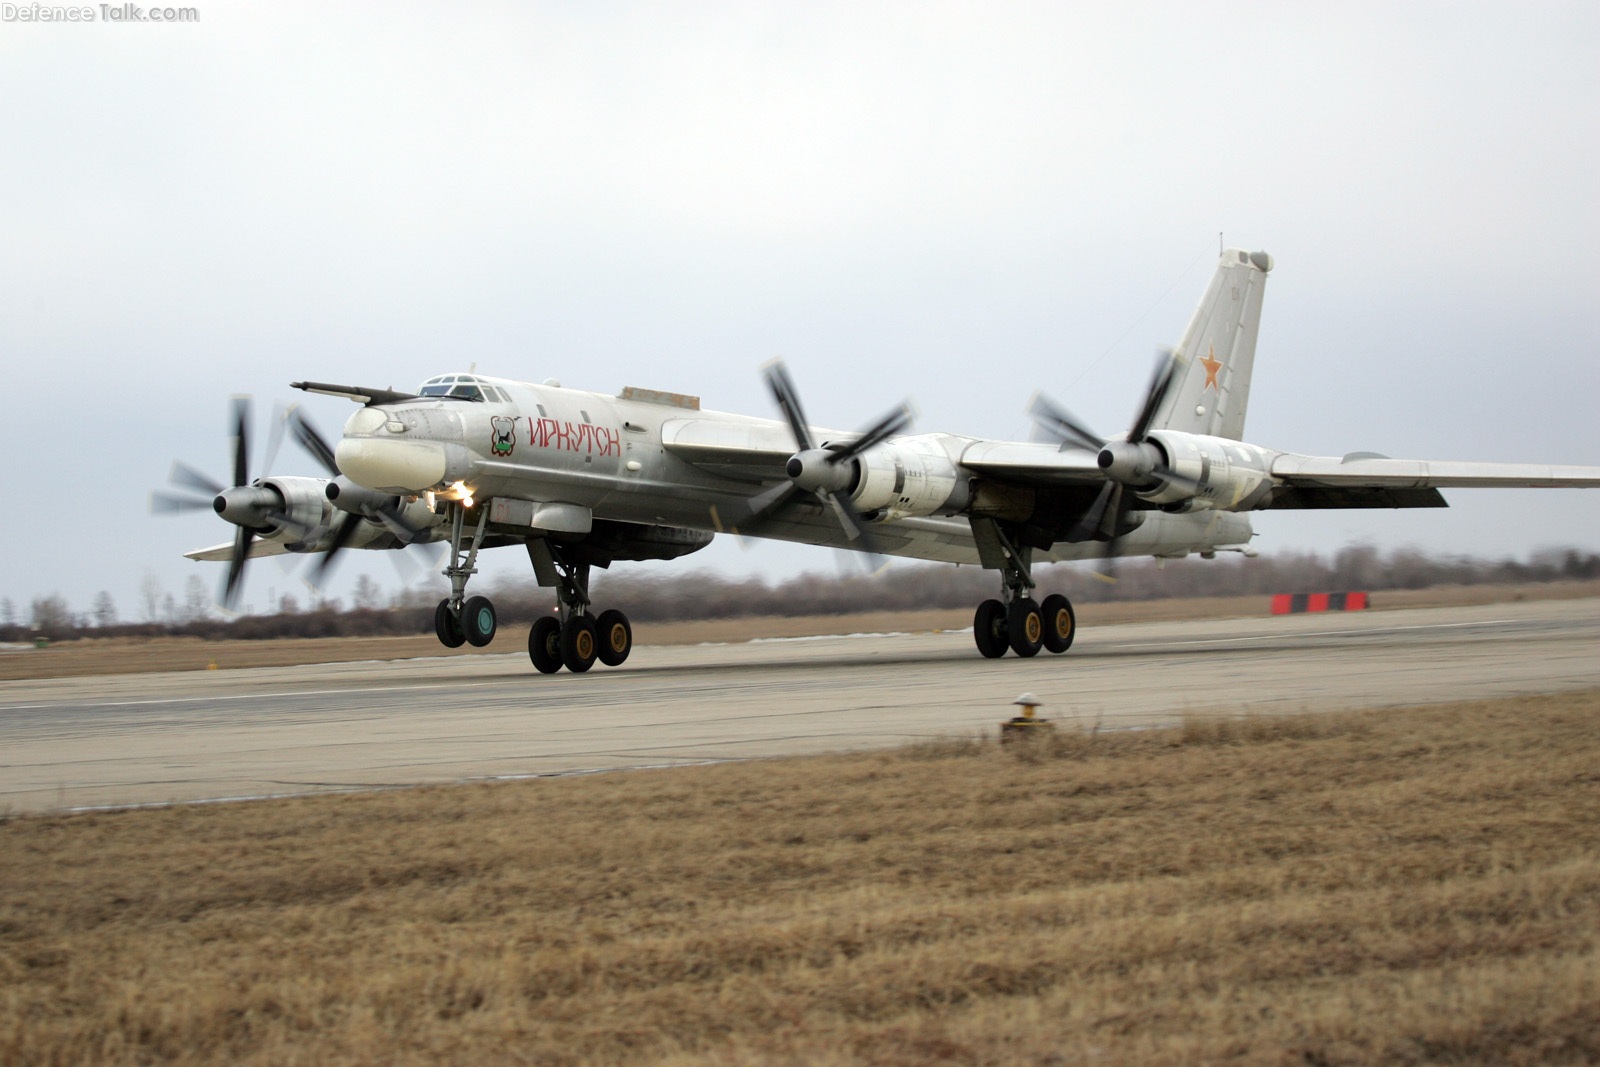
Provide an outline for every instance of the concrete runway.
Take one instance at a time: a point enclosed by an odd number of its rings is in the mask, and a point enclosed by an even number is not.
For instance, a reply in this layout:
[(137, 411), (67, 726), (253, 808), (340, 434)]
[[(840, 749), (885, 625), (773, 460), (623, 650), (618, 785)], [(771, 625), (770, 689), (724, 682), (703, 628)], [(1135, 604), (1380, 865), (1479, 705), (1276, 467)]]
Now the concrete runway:
[(623, 668), (541, 677), (518, 648), (499, 656), (118, 676), (0, 683), (0, 812), (288, 794), (862, 749), (942, 736), (991, 735), (1024, 690), (1038, 695), (1052, 720), (1122, 728), (1172, 722), (1186, 715), (1376, 707), (1600, 687), (1600, 598), (1467, 607), (1108, 626), (1083, 630), (1069, 654), (989, 661), (978, 657), (969, 632), (779, 640), (732, 645), (639, 647)]

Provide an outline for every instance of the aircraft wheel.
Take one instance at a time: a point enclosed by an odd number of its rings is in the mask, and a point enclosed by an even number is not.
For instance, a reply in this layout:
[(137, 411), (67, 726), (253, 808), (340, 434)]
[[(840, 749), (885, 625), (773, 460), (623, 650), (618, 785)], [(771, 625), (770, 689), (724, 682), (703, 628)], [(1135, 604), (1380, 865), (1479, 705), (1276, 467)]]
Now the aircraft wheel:
[(974, 623), (974, 639), (980, 653), (987, 658), (1001, 658), (1009, 647), (1007, 633), (1007, 614), (1005, 606), (1000, 601), (991, 599), (981, 603), (976, 612)]
[(528, 648), (531, 661), (537, 670), (545, 674), (557, 673), (564, 664), (561, 646), (561, 626), (558, 619), (550, 615), (545, 615), (536, 619), (530, 632)]
[(466, 639), (460, 620), (450, 609), (449, 601), (447, 599), (440, 602), (435, 611), (435, 627), (438, 638), (445, 647), (452, 648), (460, 647)]
[(1064, 653), (1071, 645), (1075, 636), (1075, 614), (1070, 602), (1064, 595), (1052, 594), (1044, 600), (1041, 611), (1043, 622), (1043, 644), (1051, 653)]
[(1018, 656), (1025, 658), (1035, 656), (1040, 650), (1044, 635), (1044, 622), (1038, 603), (1030, 598), (1014, 600), (1007, 611), (1007, 638), (1012, 649)]
[(618, 610), (612, 609), (601, 613), (597, 625), (599, 659), (608, 666), (618, 666), (626, 660), (631, 652), (632, 642), (631, 626), (625, 614)]
[(459, 625), (464, 634), (466, 641), (477, 647), (487, 646), (494, 638), (497, 626), (496, 614), (490, 599), (480, 596), (475, 596), (465, 601)]
[(564, 665), (575, 674), (585, 672), (591, 668), (599, 652), (599, 643), (594, 618), (587, 614), (570, 620), (561, 630), (561, 652)]

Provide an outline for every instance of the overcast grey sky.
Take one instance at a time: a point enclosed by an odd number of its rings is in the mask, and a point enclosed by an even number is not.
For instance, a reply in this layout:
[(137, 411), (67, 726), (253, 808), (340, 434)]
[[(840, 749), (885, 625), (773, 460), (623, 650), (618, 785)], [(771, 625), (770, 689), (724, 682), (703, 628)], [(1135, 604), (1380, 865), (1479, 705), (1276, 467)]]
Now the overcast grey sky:
[[(215, 517), (150, 518), (145, 501), (175, 456), (222, 475), (229, 394), (254, 393), (261, 420), (299, 378), (403, 387), (474, 362), (486, 373), (612, 392), (628, 384), (699, 394), (709, 408), (770, 414), (757, 368), (783, 354), (818, 424), (856, 426), (910, 393), (924, 429), (1024, 438), (1026, 399), (1041, 387), (1107, 434), (1127, 426), (1157, 344), (1175, 342), (1208, 278), (1221, 230), (1229, 243), (1273, 253), (1246, 438), (1269, 447), (1332, 455), (1363, 448), (1408, 457), (1600, 464), (1600, 177), (1600, 8), (1592, 3), (1464, 4), (275, 4), (196, 0), (194, 24), (0, 24), (0, 351), (6, 377), (4, 583), (15, 603), (58, 590), (80, 611), (104, 588), (131, 618), (147, 572), (178, 593), (187, 574), (219, 572), (179, 553), (232, 535)], [(1259, 514), (1257, 547), (1331, 550), (1355, 540), (1489, 556), (1560, 543), (1600, 549), (1600, 491), (1452, 491), (1450, 511)], [(719, 544), (678, 566), (783, 574), (835, 565), (827, 550)], [(398, 580), (379, 554), (351, 553), (329, 591), (340, 596), (363, 571), (392, 587)], [(255, 561), (242, 599), (257, 606), (294, 585), (272, 562)], [(315, 397), (307, 410), (331, 436), (353, 408)], [(274, 472), (316, 472), (286, 445)], [(490, 571), (527, 565), (510, 551)]]

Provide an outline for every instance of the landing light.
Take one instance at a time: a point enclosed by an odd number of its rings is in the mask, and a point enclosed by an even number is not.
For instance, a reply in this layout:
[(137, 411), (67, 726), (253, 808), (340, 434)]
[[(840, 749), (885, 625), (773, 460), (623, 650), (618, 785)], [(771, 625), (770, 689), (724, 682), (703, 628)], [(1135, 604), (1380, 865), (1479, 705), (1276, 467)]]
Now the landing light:
[(472, 491), (464, 482), (458, 481), (451, 485), (447, 492), (454, 495), (454, 498), (460, 501), (464, 507), (471, 508), (474, 502)]

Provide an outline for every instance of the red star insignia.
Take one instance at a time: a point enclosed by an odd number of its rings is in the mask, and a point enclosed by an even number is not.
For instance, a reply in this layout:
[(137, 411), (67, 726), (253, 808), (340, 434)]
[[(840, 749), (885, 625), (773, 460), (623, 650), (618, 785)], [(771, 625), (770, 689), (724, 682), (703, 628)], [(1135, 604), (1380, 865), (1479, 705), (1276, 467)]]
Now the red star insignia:
[(1214, 346), (1208, 346), (1208, 355), (1200, 361), (1206, 372), (1205, 388), (1218, 389), (1217, 375), (1224, 364), (1214, 358)]

